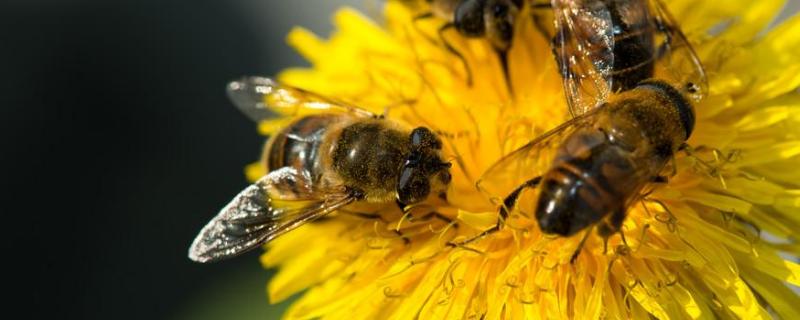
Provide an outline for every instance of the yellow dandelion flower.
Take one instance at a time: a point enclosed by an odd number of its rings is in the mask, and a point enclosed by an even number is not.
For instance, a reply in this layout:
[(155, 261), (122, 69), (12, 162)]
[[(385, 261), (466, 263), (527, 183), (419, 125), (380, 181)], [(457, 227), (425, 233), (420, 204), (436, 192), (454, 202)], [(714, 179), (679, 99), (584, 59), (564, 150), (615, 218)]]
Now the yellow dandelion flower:
[[(470, 238), (493, 225), (497, 218), (497, 196), (479, 192), (475, 186), (482, 173), (501, 157), (569, 118), (561, 82), (547, 40), (524, 18), (518, 23), (508, 61), (512, 93), (508, 90), (499, 60), (488, 41), (446, 33), (447, 41), (463, 55), (475, 80), (469, 87), (464, 65), (438, 42), (435, 21), (412, 21), (414, 14), (405, 6), (392, 2), (386, 5), (384, 25), (379, 25), (349, 9), (340, 10), (334, 17), (336, 32), (326, 41), (299, 27), (289, 34), (289, 42), (313, 64), (311, 69), (289, 69), (278, 76), (281, 82), (356, 104), (414, 126), (423, 125), (441, 132), (453, 167), (447, 207), (418, 206), (403, 216), (387, 214), (375, 220), (345, 214), (301, 227), (270, 243), (260, 261), (267, 267), (280, 268), (267, 287), (272, 304), (306, 290), (287, 312), (285, 318), (413, 319), (636, 318), (769, 318), (774, 315), (789, 319), (800, 319), (800, 300), (790, 287), (800, 285), (800, 266), (793, 261), (800, 251), (794, 235), (800, 228), (800, 94), (800, 17), (791, 18), (762, 36), (762, 32), (784, 2), (731, 0), (725, 4), (680, 0), (668, 4), (706, 66), (710, 88), (708, 96), (696, 106), (696, 126), (688, 145), (697, 146), (691, 156), (681, 152), (675, 161), (676, 175), (630, 208), (622, 228), (627, 241), (611, 236), (605, 253), (603, 239), (592, 233), (574, 264), (569, 260), (581, 237), (557, 238), (543, 236), (534, 220), (518, 214), (503, 229), (465, 247), (447, 247), (448, 241)], [(260, 124), (264, 135), (272, 132), (287, 120)], [(261, 176), (264, 170), (256, 165), (247, 169), (252, 179)], [(725, 28), (712, 36), (705, 31), (724, 23)]]

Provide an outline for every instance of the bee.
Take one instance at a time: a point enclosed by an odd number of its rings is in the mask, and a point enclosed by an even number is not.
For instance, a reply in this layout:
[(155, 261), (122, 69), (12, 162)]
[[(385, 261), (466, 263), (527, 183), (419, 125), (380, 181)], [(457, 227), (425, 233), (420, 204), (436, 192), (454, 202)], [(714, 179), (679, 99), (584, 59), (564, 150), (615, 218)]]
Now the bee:
[(448, 21), (443, 29), (455, 28), (460, 34), (466, 37), (485, 37), (495, 49), (501, 52), (507, 51), (511, 45), (513, 37), (514, 21), (523, 5), (524, 0), (426, 0), (430, 5), (432, 15)]
[(506, 54), (512, 43), (515, 21), (523, 5), (525, 0), (426, 0), (430, 7), (430, 11), (416, 17), (415, 20), (435, 17), (448, 21), (438, 29), (438, 36), (443, 41), (445, 48), (461, 60), (467, 70), (468, 84), (472, 83), (471, 73), (464, 57), (444, 39), (444, 34), (447, 30), (454, 29), (463, 36), (469, 38), (484, 38), (488, 40), (499, 55), (505, 72), (507, 68)]
[(451, 164), (442, 160), (442, 142), (429, 128), (421, 127), (410, 130), (381, 116), (348, 104), (337, 102), (307, 91), (280, 84), (268, 78), (250, 77), (229, 84), (228, 93), (234, 104), (250, 117), (258, 121), (276, 117), (276, 111), (287, 111), (301, 116), (267, 140), (261, 160), (269, 173), (243, 190), (202, 229), (189, 249), (189, 259), (199, 262), (210, 262), (232, 257), (268, 242), (304, 224), (352, 204), (395, 204), (401, 208), (424, 201), (432, 194), (443, 198), (451, 178), (449, 170)]
[[(545, 133), (502, 158), (486, 171), (477, 183), (479, 189), (493, 195), (506, 195), (500, 205), (498, 225), (463, 243), (470, 242), (501, 228), (502, 222), (515, 207), (522, 192), (528, 189), (536, 190), (538, 195), (532, 209), (541, 231), (546, 234), (568, 237), (593, 226), (604, 239), (619, 231), (629, 206), (640, 198), (646, 185), (666, 179), (661, 174), (675, 154), (685, 143), (694, 129), (695, 117), (693, 103), (701, 99), (707, 87), (705, 73), (698, 57), (662, 3), (658, 1), (610, 0), (606, 1), (552, 1), (557, 33), (554, 44), (572, 119)], [(571, 260), (576, 258), (591, 230), (587, 229)], [(508, 191), (509, 182), (518, 187)]]

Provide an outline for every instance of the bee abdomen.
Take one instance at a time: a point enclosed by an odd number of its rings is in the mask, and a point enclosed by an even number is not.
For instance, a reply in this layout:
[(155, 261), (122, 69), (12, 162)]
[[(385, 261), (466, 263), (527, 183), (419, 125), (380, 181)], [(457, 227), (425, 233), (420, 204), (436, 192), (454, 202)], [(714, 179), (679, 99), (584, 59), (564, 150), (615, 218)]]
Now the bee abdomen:
[(609, 186), (605, 178), (569, 162), (563, 162), (546, 173), (542, 181), (541, 190), (536, 210), (536, 216), (540, 227), (543, 232), (569, 236), (602, 219), (610, 210), (614, 198), (613, 191)]
[(329, 114), (321, 114), (300, 118), (271, 138), (265, 148), (263, 158), (269, 172), (285, 167), (292, 167), (302, 171), (307, 171), (316, 182), (321, 175), (323, 170), (320, 164), (320, 147), (323, 142), (323, 138), (332, 124), (343, 120), (341, 116)]
[(650, 78), (654, 72), (655, 49), (653, 35), (654, 28), (647, 3), (643, 1), (610, 1), (610, 7), (611, 19), (615, 26), (614, 35), (614, 46), (613, 53), (616, 58), (611, 72), (613, 86), (611, 90), (617, 92), (631, 89), (643, 80)]

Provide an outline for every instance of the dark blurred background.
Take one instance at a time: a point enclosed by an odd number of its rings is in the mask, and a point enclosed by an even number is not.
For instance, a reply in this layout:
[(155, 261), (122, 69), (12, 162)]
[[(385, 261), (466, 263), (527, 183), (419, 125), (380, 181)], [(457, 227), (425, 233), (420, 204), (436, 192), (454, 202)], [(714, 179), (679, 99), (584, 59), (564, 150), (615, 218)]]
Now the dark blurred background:
[(298, 1), (234, 0), (225, 1), (133, 0), (1, 0), (0, 5), (0, 142), (2, 221), (3, 313), (18, 318), (148, 319), (276, 319), (284, 306), (268, 306), (264, 289), (270, 272), (259, 267), (258, 252), (218, 264), (202, 265), (191, 263), (186, 257), (187, 248), (198, 230), (246, 184), (242, 167), (258, 158), (262, 139), (256, 134), (255, 126), (230, 105), (224, 94), (225, 83), (244, 74), (271, 75), (288, 66), (305, 64), (284, 42), (284, 37), (292, 25), (303, 25), (325, 35), (330, 28), (330, 13), (344, 2), (375, 13), (378, 0)]
[[(2, 229), (3, 313), (18, 318), (143, 319), (266, 319), (281, 314), (268, 306), (265, 290), (270, 273), (259, 265), (257, 252), (219, 264), (199, 265), (186, 259), (188, 245), (202, 226), (245, 185), (242, 167), (258, 158), (262, 142), (253, 125), (228, 102), (223, 90), (228, 81), (246, 74), (273, 75), (285, 67), (305, 64), (283, 40), (292, 25), (304, 25), (326, 36), (330, 27), (330, 12), (348, 1), (280, 1), (76, 0), (72, 1), (2, 0), (0, 6), (0, 157), (2, 164)], [(353, 5), (364, 7), (364, 1), (349, 1)]]

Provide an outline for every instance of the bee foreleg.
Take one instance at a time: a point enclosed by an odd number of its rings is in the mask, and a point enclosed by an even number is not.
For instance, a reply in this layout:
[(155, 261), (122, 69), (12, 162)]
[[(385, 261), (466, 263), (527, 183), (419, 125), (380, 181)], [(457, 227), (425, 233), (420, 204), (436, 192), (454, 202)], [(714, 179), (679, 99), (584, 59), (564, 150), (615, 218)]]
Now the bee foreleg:
[(541, 180), (541, 175), (525, 182), (510, 193), (504, 200), (503, 204), (499, 210), (498, 220), (496, 225), (488, 229), (473, 237), (459, 243), (449, 242), (448, 245), (453, 247), (462, 246), (475, 241), (488, 235), (498, 231), (502, 228), (504, 222), (508, 216), (508, 213), (513, 209), (520, 194), (524, 189), (538, 186)]
[(450, 44), (444, 36), (444, 34), (447, 30), (455, 27), (454, 23), (448, 23), (438, 28), (438, 35), (444, 46), (446, 50), (447, 50), (458, 58), (464, 66), (465, 70), (467, 74), (467, 82), (468, 86), (472, 87), (472, 75), (471, 70), (469, 66), (465, 57)]
[(527, 188), (535, 188), (541, 181), (542, 177), (538, 176), (525, 182), (514, 190), (504, 199), (503, 204), (499, 210), (499, 214), (498, 227), (502, 226), (502, 223), (508, 216), (515, 206), (518, 198), (522, 191)]
[(447, 246), (454, 247), (461, 247), (480, 239), (484, 237), (500, 230), (500, 229), (499, 225), (496, 225), (492, 227), (471, 238), (468, 239), (461, 242), (449, 242), (448, 241)]

